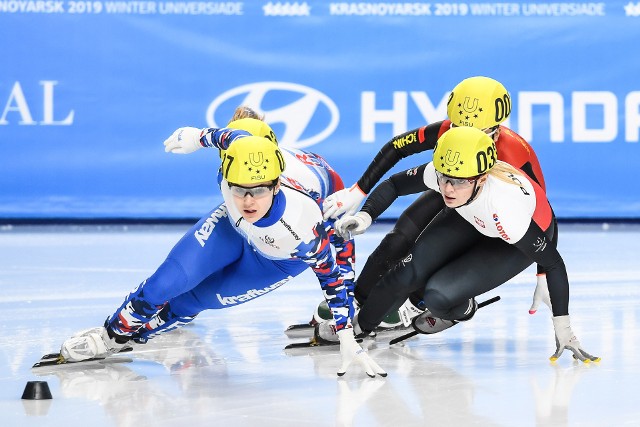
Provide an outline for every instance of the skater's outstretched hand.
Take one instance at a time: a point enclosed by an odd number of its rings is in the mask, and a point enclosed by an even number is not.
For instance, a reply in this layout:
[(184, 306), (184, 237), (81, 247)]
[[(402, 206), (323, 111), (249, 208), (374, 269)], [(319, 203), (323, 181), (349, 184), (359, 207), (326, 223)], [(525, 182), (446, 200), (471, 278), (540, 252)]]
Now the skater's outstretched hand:
[(529, 314), (535, 314), (537, 310), (540, 303), (544, 303), (548, 307), (551, 312), (552, 309), (548, 287), (545, 273), (537, 274), (537, 283), (535, 291), (534, 290), (533, 301), (531, 307), (529, 310)]
[(342, 363), (337, 375), (342, 377), (346, 372), (347, 368), (352, 364), (354, 360), (363, 368), (369, 377), (373, 378), (377, 375), (385, 378), (388, 374), (374, 361), (356, 341), (351, 327), (347, 329), (343, 329), (337, 332), (340, 343), (340, 351), (342, 359)]
[(601, 361), (600, 357), (593, 356), (585, 351), (576, 337), (571, 328), (569, 315), (562, 316), (556, 316), (552, 318), (556, 337), (556, 352), (549, 358), (552, 362), (556, 361), (561, 355), (565, 349), (572, 351), (575, 359), (587, 363)]
[(171, 136), (164, 141), (165, 152), (168, 152), (182, 154), (188, 154), (196, 151), (204, 147), (200, 143), (200, 137), (203, 130), (193, 127), (180, 127)]

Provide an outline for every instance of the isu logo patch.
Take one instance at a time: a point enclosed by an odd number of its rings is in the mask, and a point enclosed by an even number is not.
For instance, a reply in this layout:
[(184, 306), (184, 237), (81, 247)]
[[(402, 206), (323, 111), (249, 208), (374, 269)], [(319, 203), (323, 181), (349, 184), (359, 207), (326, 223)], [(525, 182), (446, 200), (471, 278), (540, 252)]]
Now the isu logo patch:
[(542, 238), (538, 237), (534, 243), (533, 246), (536, 248), (535, 251), (536, 252), (544, 251), (547, 245), (546, 239), (544, 237)]

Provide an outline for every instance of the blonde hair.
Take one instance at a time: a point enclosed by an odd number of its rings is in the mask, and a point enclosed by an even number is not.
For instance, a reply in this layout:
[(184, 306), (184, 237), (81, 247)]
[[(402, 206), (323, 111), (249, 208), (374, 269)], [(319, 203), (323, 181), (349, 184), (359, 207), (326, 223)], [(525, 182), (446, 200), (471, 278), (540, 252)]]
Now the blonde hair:
[(233, 116), (229, 121), (229, 123), (234, 121), (246, 118), (250, 118), (259, 120), (264, 122), (264, 115), (258, 114), (255, 110), (250, 107), (246, 106), (240, 106), (235, 109)]
[(501, 161), (497, 161), (491, 170), (487, 173), (502, 181), (510, 184), (519, 185), (519, 184), (509, 177), (510, 174), (523, 175), (524, 173), (508, 163)]

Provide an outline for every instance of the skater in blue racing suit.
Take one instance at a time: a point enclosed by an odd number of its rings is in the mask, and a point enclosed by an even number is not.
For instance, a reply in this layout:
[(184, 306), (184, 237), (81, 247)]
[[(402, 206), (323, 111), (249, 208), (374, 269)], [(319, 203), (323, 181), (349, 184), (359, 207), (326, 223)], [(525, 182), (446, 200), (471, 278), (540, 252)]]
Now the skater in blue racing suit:
[[(69, 362), (105, 357), (134, 342), (142, 342), (190, 322), (203, 310), (227, 308), (249, 301), (278, 288), (310, 267), (317, 277), (334, 317), (336, 330), (339, 337), (342, 362), (337, 374), (342, 375), (354, 360), (371, 376), (386, 374), (355, 341), (350, 319), (353, 315), (353, 242), (344, 240), (334, 233), (332, 221), (324, 221), (319, 205), (332, 192), (343, 187), (339, 177), (320, 156), (302, 151), (278, 148), (274, 133), (265, 123), (256, 119), (246, 118), (230, 123), (228, 128), (180, 128), (164, 143), (168, 152), (188, 153), (204, 147), (219, 148), (222, 162), (218, 179), (224, 202), (205, 216), (182, 237), (156, 272), (130, 293), (119, 308), (107, 319), (104, 326), (79, 333), (62, 344), (61, 355)], [(337, 257), (332, 256), (331, 245), (336, 249)]]

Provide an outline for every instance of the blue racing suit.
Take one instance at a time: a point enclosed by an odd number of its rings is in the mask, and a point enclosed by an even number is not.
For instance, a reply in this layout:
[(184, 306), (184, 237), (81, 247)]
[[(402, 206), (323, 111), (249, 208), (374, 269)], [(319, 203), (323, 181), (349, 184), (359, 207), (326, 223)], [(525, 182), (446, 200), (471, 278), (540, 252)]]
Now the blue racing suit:
[[(333, 232), (333, 220), (323, 221), (320, 205), (329, 194), (343, 188), (342, 180), (322, 157), (312, 153), (281, 147), (286, 163), (286, 168), (281, 177), (281, 190), (274, 197), (273, 204), (267, 215), (253, 224), (243, 220), (233, 201), (226, 181), (218, 176), (224, 202), (199, 220), (180, 240), (155, 272), (128, 295), (123, 303), (107, 320), (107, 330), (119, 340), (134, 339), (141, 343), (156, 335), (176, 328), (193, 320), (197, 314), (206, 309), (221, 309), (244, 303), (276, 289), (309, 267), (314, 271), (334, 316), (337, 331), (350, 326), (350, 319), (353, 315), (353, 300), (355, 251), (353, 240), (345, 241)], [(248, 135), (245, 131), (212, 128), (207, 130), (201, 139), (204, 146), (226, 149), (233, 140)]]

